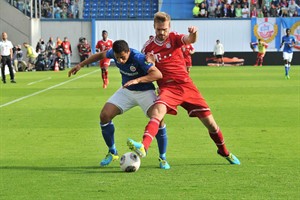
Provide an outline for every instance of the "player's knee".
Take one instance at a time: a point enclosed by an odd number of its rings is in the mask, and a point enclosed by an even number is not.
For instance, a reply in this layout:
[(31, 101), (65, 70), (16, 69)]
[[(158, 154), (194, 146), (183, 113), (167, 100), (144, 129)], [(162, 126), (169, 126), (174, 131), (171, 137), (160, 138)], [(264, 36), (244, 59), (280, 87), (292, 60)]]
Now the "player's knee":
[(102, 110), (100, 114), (100, 119), (101, 123), (107, 123), (111, 121), (112, 119), (111, 115), (106, 111), (104, 110)]

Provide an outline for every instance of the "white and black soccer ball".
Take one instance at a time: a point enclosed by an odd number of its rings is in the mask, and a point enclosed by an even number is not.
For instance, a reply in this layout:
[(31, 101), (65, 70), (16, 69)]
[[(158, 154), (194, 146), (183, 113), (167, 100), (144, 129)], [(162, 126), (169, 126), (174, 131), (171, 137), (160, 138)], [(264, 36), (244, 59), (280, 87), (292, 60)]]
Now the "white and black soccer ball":
[(132, 152), (128, 152), (124, 154), (123, 154), (120, 160), (120, 165), (121, 169), (125, 172), (135, 172), (139, 169), (141, 161), (140, 162), (140, 157), (136, 154)]

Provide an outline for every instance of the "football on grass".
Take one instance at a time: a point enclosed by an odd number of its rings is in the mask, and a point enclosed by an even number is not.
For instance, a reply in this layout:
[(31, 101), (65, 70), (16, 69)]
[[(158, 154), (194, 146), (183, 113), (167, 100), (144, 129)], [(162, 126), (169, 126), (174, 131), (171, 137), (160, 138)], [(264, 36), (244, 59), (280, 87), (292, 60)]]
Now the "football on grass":
[(132, 152), (128, 152), (124, 154), (123, 154), (120, 160), (120, 166), (123, 171), (128, 172), (135, 172), (139, 169), (141, 161), (138, 155)]

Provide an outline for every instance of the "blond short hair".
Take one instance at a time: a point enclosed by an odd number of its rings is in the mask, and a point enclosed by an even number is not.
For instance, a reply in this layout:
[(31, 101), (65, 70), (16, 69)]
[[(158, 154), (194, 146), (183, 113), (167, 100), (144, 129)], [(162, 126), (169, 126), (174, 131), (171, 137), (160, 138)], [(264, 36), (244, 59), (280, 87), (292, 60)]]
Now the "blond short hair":
[(170, 15), (166, 14), (168, 13), (162, 12), (157, 12), (154, 16), (154, 23), (162, 23), (167, 21), (171, 21), (171, 19)]

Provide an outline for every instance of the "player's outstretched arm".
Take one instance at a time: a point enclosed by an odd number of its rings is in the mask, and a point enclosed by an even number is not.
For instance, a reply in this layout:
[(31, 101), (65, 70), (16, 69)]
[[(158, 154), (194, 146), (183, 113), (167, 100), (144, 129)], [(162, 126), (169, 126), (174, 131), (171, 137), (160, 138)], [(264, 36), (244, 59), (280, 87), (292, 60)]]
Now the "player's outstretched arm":
[(153, 65), (153, 66), (149, 68), (148, 73), (147, 75), (131, 80), (124, 84), (123, 87), (128, 87), (128, 86), (137, 84), (142, 83), (146, 83), (155, 81), (161, 79), (163, 77), (161, 72)]
[(194, 26), (190, 26), (192, 27), (188, 27), (188, 29), (189, 35), (186, 35), (184, 38), (185, 45), (186, 44), (191, 44), (196, 42), (198, 37), (198, 28)]
[(68, 77), (72, 76), (70, 75), (75, 75), (80, 69), (86, 65), (96, 62), (104, 58), (106, 58), (106, 51), (98, 53), (97, 53), (91, 56), (87, 59), (81, 62), (71, 69), (68, 73)]

